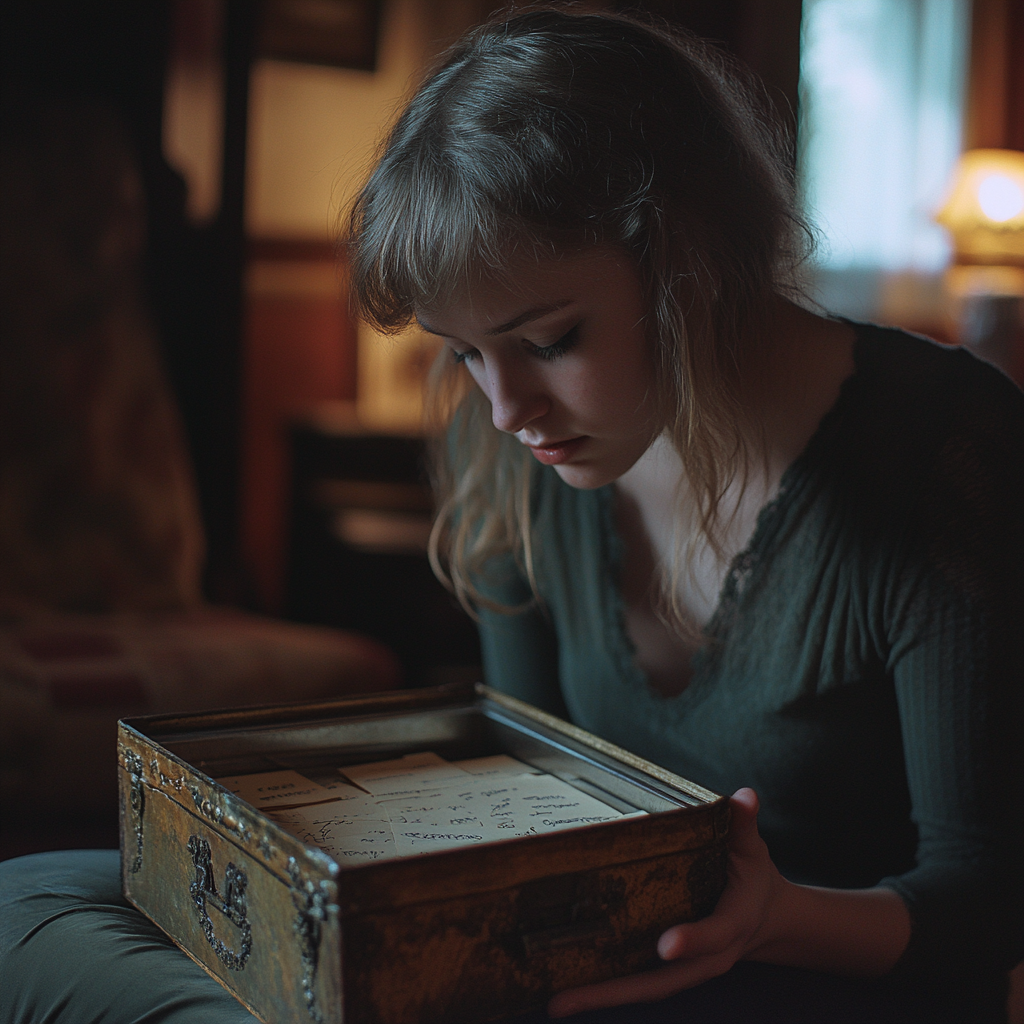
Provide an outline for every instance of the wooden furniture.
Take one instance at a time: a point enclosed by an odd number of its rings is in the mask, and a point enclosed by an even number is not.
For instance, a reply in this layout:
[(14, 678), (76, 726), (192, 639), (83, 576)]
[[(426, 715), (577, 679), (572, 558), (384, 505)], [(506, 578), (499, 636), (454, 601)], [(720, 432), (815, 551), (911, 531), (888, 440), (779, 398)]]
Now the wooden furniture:
[(285, 615), (293, 620), (357, 630), (382, 642), (399, 655), (408, 685), (414, 686), (460, 679), (480, 679), (480, 656), (475, 624), (434, 576), (425, 555), (433, 507), (426, 475), (426, 442), (421, 436), (370, 432), (336, 412), (331, 415), (312, 413), (293, 424), (291, 436), (292, 485)]

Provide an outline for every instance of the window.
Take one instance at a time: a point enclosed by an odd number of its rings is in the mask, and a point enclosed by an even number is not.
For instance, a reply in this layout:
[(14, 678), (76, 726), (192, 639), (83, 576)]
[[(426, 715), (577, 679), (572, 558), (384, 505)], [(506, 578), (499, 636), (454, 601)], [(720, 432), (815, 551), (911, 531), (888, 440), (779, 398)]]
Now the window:
[(954, 162), (960, 151), (970, 20), (970, 0), (804, 0), (800, 89), (799, 170), (805, 213), (819, 231), (819, 252), (811, 269), (812, 289), (827, 308), (854, 316), (877, 316), (884, 312), (886, 281), (900, 275), (936, 282), (951, 252), (945, 232), (931, 220), (943, 198)]

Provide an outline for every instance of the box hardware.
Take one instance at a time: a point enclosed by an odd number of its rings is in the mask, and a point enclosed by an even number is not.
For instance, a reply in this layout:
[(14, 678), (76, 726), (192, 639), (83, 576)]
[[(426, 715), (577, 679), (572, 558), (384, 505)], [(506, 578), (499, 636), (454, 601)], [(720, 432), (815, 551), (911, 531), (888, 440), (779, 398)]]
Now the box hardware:
[[(505, 695), (463, 687), (181, 716), (160, 716), (119, 724), (119, 745), (124, 893), (267, 1024), (397, 1024), (484, 1021), (541, 1007), (555, 991), (649, 968), (657, 936), (672, 924), (709, 913), (726, 882), (727, 799)], [(435, 750), (444, 757), (467, 758), (503, 753), (618, 804), (648, 812), (622, 821), (411, 857), (355, 864), (337, 863), (216, 782), (216, 777), (280, 764), (331, 776), (339, 766), (395, 757), (415, 750)]]
[(124, 756), (125, 766), (130, 776), (129, 803), (133, 820), (132, 827), (136, 843), (136, 851), (132, 864), (129, 869), (132, 874), (138, 873), (142, 866), (143, 846), (143, 818), (145, 806), (145, 796), (143, 780), (144, 764), (142, 758), (127, 748)]
[[(213, 877), (210, 845), (208, 841), (196, 835), (191, 835), (188, 844), (195, 870), (195, 879), (190, 885), (190, 891), (199, 913), (200, 924), (207, 940), (220, 960), (231, 970), (239, 971), (243, 969), (252, 949), (251, 927), (247, 919), (245, 896), (248, 880), (244, 871), (229, 861), (225, 871), (224, 898), (218, 894)], [(212, 905), (241, 931), (241, 939), (238, 952), (232, 950), (216, 936), (207, 907), (212, 896)]]
[(302, 982), (303, 995), (310, 1018), (317, 1024), (323, 1024), (323, 1016), (317, 1005), (314, 985), (319, 962), (319, 953), (323, 923), (326, 917), (328, 895), (322, 883), (318, 886), (308, 879), (303, 878), (295, 858), (290, 856), (287, 866), (288, 875), (291, 882), (291, 895), (298, 914), (293, 923), (293, 931), (300, 941), (303, 973)]

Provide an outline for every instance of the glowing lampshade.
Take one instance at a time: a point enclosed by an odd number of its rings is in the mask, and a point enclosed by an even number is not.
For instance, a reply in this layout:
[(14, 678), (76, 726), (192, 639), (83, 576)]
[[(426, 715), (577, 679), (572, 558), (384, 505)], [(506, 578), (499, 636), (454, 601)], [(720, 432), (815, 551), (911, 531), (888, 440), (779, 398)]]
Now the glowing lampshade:
[(956, 167), (948, 199), (935, 218), (949, 230), (955, 241), (958, 263), (1024, 265), (1024, 152), (992, 149), (978, 149), (963, 153)]

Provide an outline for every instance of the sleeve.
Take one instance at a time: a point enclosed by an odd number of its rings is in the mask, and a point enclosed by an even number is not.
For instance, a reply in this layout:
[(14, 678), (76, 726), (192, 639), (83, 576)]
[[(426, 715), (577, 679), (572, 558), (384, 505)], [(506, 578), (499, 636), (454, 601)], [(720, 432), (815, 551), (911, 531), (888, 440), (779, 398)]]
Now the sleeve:
[(1024, 604), (1024, 405), (1017, 392), (979, 412), (974, 424), (954, 423), (919, 491), (901, 543), (902, 554), (890, 569), (883, 612), (899, 709), (908, 784), (918, 839), (917, 865), (907, 873), (882, 881), (901, 895), (910, 910), (914, 931), (898, 972), (938, 971), (959, 978), (976, 971), (1009, 970), (1024, 956), (1024, 786), (1024, 645), (1021, 640)]
[(550, 620), (538, 603), (510, 555), (492, 561), (484, 578), (476, 581), (483, 595), (502, 605), (523, 610), (508, 613), (485, 609), (479, 611), (479, 627), (485, 681), (489, 686), (529, 703), (559, 717), (569, 718), (559, 685), (557, 636)]

